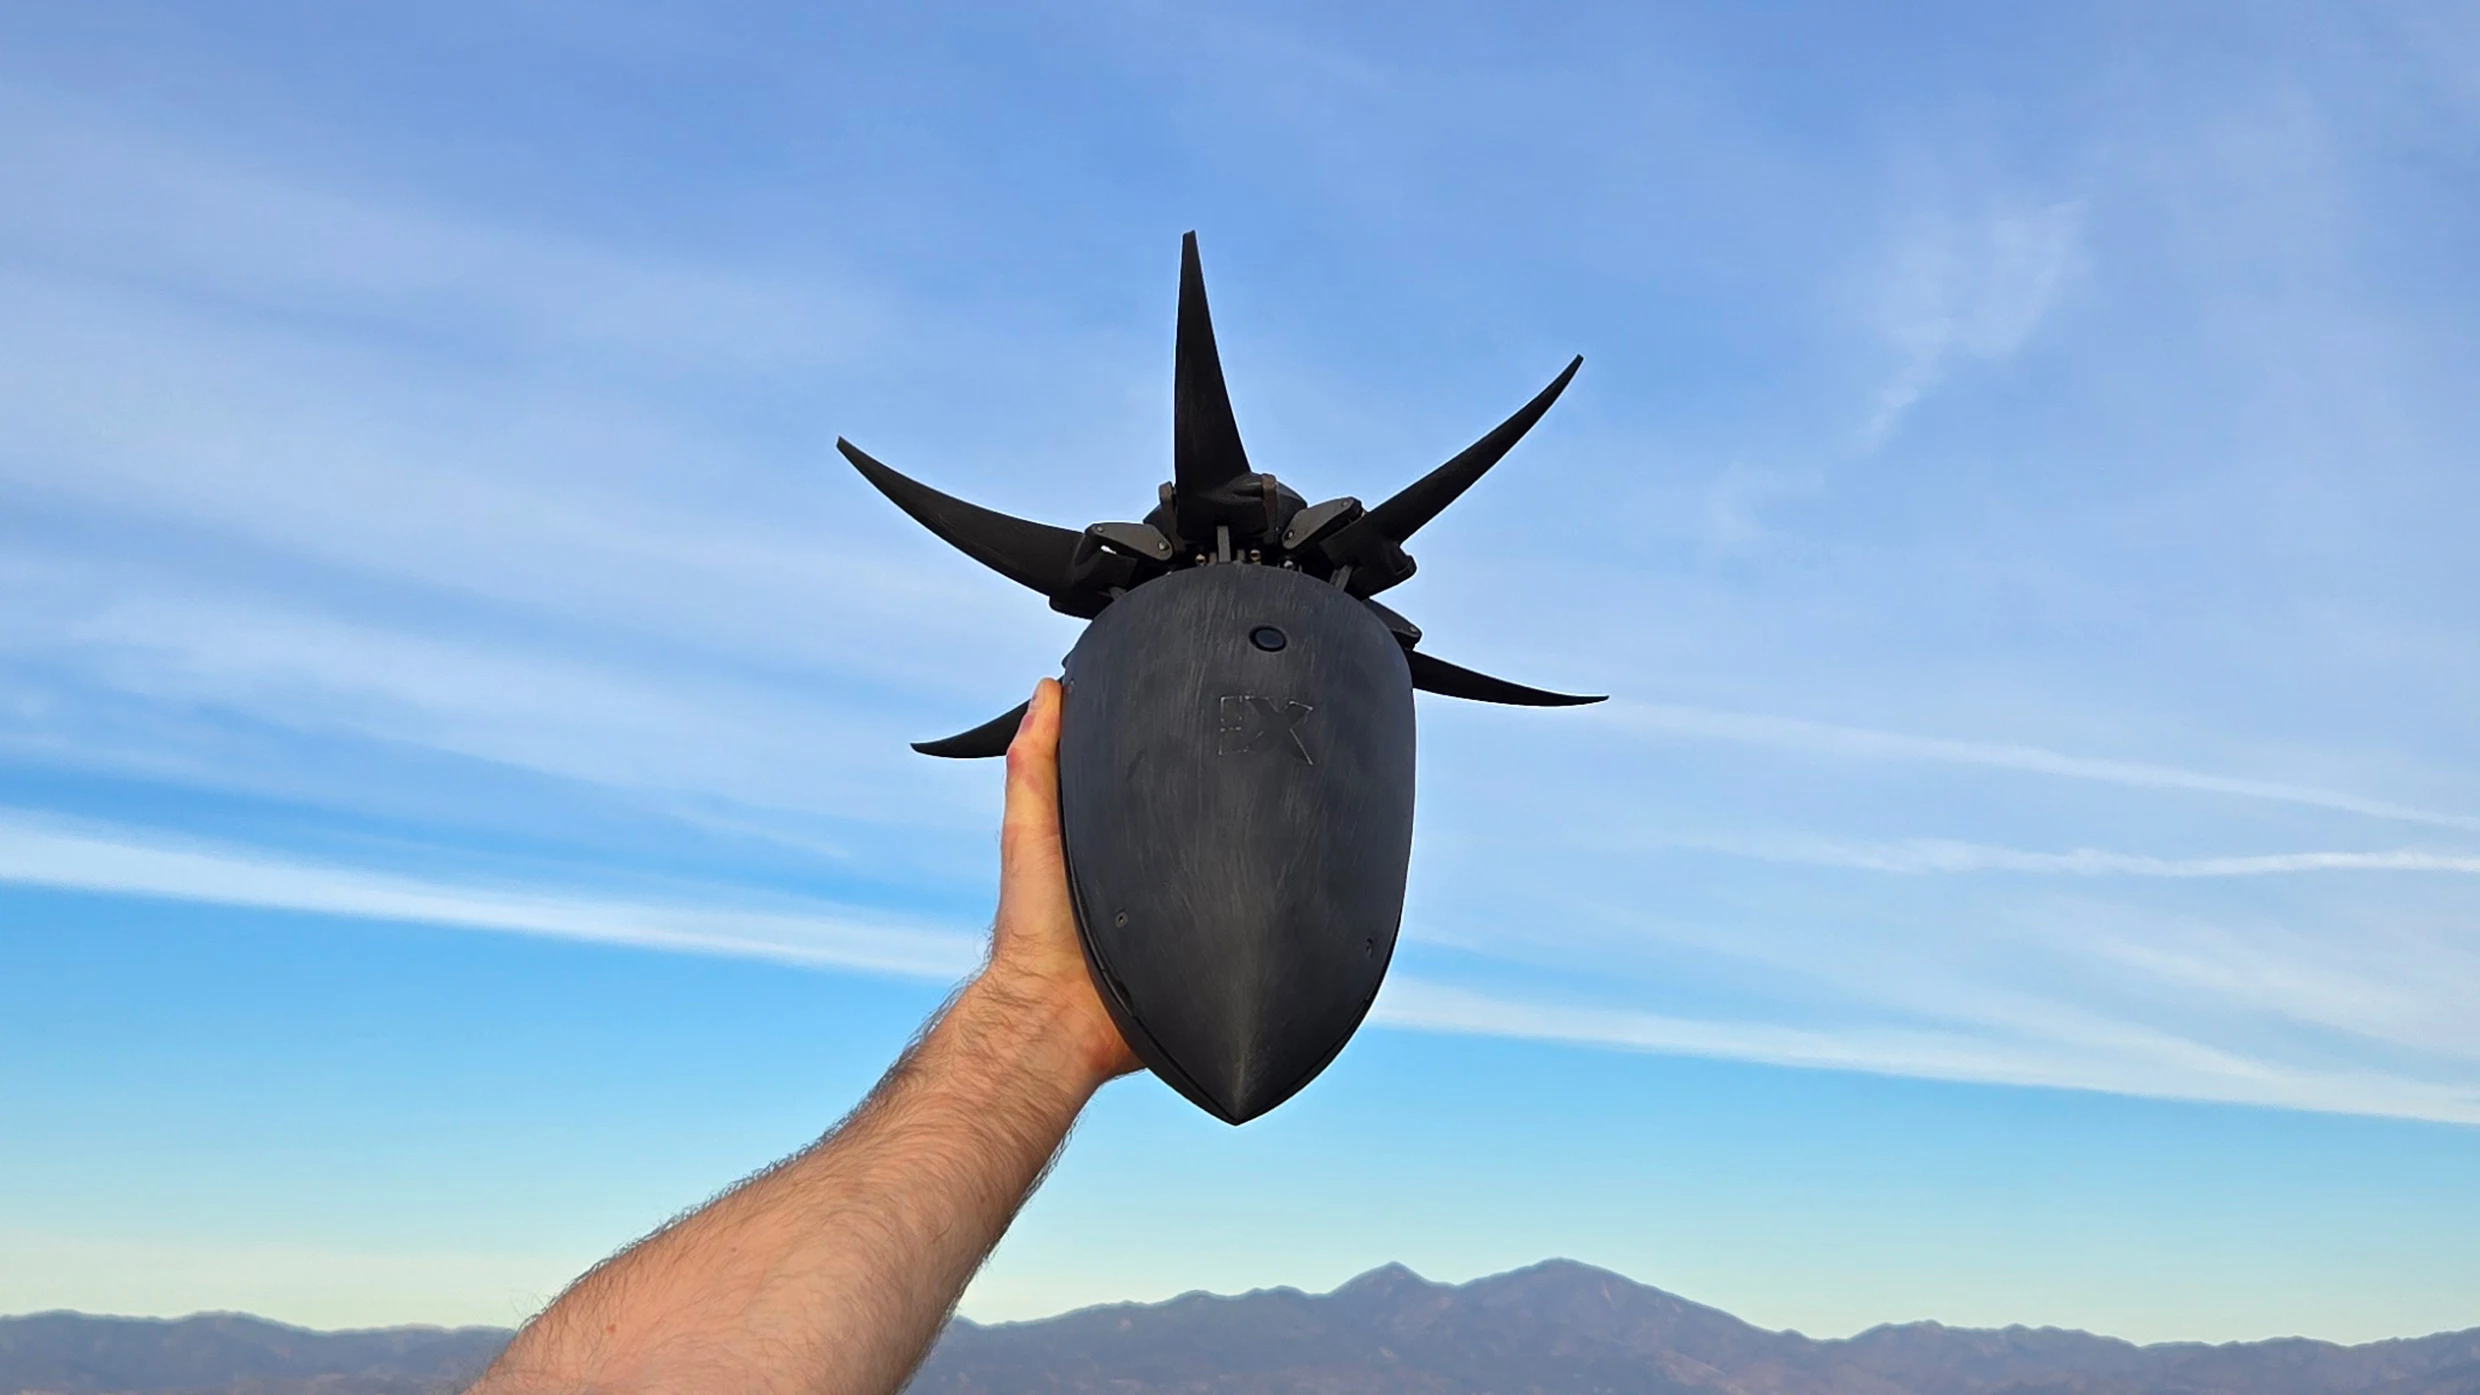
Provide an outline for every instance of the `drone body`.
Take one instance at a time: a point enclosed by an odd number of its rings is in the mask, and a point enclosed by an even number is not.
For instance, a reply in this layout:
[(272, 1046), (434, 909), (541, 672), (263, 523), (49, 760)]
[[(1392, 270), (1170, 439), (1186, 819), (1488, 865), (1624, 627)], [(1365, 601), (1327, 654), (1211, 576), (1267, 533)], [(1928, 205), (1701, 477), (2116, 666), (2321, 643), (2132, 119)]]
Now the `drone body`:
[[(1401, 544), (1505, 454), (1565, 388), (1581, 360), (1483, 440), (1372, 510), (1349, 498), (1313, 505), (1246, 461), (1221, 374), (1193, 233), (1184, 241), (1175, 378), (1175, 476), (1143, 523), (1098, 523), (1079, 533), (1000, 515), (926, 488), (839, 440), (839, 448), (876, 488), (943, 539), (1091, 623), (1065, 660), (1060, 754), (1061, 823), (1081, 941), (1098, 990), (1132, 1049), (1166, 1082), (1217, 1117), (1239, 1124), (1290, 1098), (1332, 1060), (1365, 1017), (1390, 960), (1401, 915), (1411, 841), (1415, 744), (1412, 691), (1550, 707), (1600, 700), (1535, 690), (1460, 668), (1417, 651), (1420, 630), (1370, 597), (1413, 573)], [(1003, 754), (1023, 708), (919, 750), (953, 758)]]
[(1367, 1013), (1391, 954), (1402, 907), (1412, 830), (1414, 731), (1412, 690), (1401, 646), (1359, 602), (1331, 585), (1277, 567), (1237, 565), (1185, 569), (1133, 591), (1094, 620), (1067, 658), (1060, 744), (1062, 826), (1089, 964), (1124, 1037), (1166, 1082), (1209, 1111), (1237, 1123), (1287, 1098), (1327, 1064)]

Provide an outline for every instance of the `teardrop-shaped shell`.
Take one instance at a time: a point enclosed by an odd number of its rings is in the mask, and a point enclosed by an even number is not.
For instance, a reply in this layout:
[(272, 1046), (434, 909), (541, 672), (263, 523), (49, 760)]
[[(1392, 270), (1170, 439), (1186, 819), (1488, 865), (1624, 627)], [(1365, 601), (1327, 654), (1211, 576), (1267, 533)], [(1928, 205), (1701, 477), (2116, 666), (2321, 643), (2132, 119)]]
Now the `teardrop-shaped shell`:
[(1068, 655), (1060, 748), (1063, 830), (1081, 935), (1098, 987), (1133, 1049), (1167, 1082), (1221, 1119), (1242, 1123), (1290, 1097), (1324, 1069), (1364, 1019), (1390, 959), (1401, 916), (1412, 830), (1415, 742), (1412, 688), (1402, 648), (1367, 607), (1334, 586), (1277, 567), (1237, 564), (1187, 569), (1137, 587), (1102, 611)]

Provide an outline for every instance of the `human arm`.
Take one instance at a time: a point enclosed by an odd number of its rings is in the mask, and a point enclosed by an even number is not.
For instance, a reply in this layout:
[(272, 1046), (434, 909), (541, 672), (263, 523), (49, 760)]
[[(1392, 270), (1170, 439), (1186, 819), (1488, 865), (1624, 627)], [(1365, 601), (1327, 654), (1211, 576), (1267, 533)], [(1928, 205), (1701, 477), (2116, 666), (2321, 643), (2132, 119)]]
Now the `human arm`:
[(1000, 894), (989, 963), (938, 1015), (853, 1114), (823, 1139), (596, 1267), (525, 1328), (469, 1395), (695, 1395), (886, 1395), (903, 1382), (1101, 1084), (1138, 1066), (1093, 990), (1076, 937), (1058, 821), (1056, 748), (1061, 690), (1044, 680), (1008, 753)]

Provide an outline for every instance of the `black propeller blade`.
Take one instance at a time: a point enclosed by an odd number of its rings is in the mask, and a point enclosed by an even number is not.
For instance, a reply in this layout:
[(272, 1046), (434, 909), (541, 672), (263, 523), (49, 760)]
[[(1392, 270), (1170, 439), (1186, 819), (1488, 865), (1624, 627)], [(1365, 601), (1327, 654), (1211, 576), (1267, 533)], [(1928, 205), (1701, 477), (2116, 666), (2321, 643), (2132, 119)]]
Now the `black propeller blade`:
[(926, 755), (956, 759), (993, 757), (1005, 755), (1029, 707), (1029, 701), (992, 720), (962, 733), (940, 740), (912, 743), (913, 750)]
[(1415, 689), (1452, 697), (1510, 705), (1549, 707), (1584, 705), (1606, 700), (1606, 696), (1586, 696), (1563, 694), (1521, 685), (1457, 666), (1413, 649), (1405, 653)]
[(1216, 520), (1210, 502), (1218, 487), (1251, 472), (1228, 395), (1213, 331), (1195, 233), (1184, 235), (1176, 330), (1174, 424), (1174, 485), (1178, 502), (1179, 532), (1192, 543), (1212, 541)]
[(1448, 506), (1501, 459), (1534, 426), (1565, 389), (1583, 363), (1578, 355), (1548, 386), (1504, 422), (1462, 452), (1367, 512), (1360, 526), (1370, 527), (1392, 542), (1401, 544)]
[[(1404, 647), (1414, 688), (1446, 696), (1525, 706), (1571, 706), (1606, 700), (1532, 688), (1462, 668), (1419, 652), (1420, 628), (1369, 598), (1411, 577), (1416, 564), (1401, 546), (1503, 459), (1557, 400), (1582, 366), (1579, 355), (1528, 403), (1472, 445), (1371, 510), (1346, 497), (1311, 506), (1271, 476), (1253, 473), (1241, 440), (1214, 336), (1196, 235), (1184, 235), (1175, 338), (1174, 480), (1145, 524), (1105, 523), (1080, 532), (1019, 519), (954, 498), (904, 476), (839, 438), (837, 448), (874, 487), (932, 532), (991, 569), (1048, 597), (1056, 611), (1091, 619), (1132, 588), (1184, 566), (1242, 562), (1284, 566), (1330, 582), (1364, 601)], [(1004, 755), (1025, 710), (1022, 706), (974, 729), (914, 747), (926, 754), (960, 759)]]
[(836, 447), (874, 487), (929, 530), (977, 561), (1012, 580), (1049, 596), (1056, 595), (1067, 582), (1081, 536), (1078, 532), (1019, 519), (954, 498), (908, 478), (839, 438)]

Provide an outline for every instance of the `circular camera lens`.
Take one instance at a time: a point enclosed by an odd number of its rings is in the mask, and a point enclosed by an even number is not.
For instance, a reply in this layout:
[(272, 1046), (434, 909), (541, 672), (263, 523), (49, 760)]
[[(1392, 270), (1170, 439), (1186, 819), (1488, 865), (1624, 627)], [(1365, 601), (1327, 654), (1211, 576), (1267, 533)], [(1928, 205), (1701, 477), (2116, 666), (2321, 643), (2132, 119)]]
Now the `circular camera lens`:
[(1283, 631), (1271, 626), (1260, 626), (1251, 631), (1250, 636), (1251, 642), (1258, 648), (1267, 652), (1276, 652), (1286, 648), (1287, 638)]

